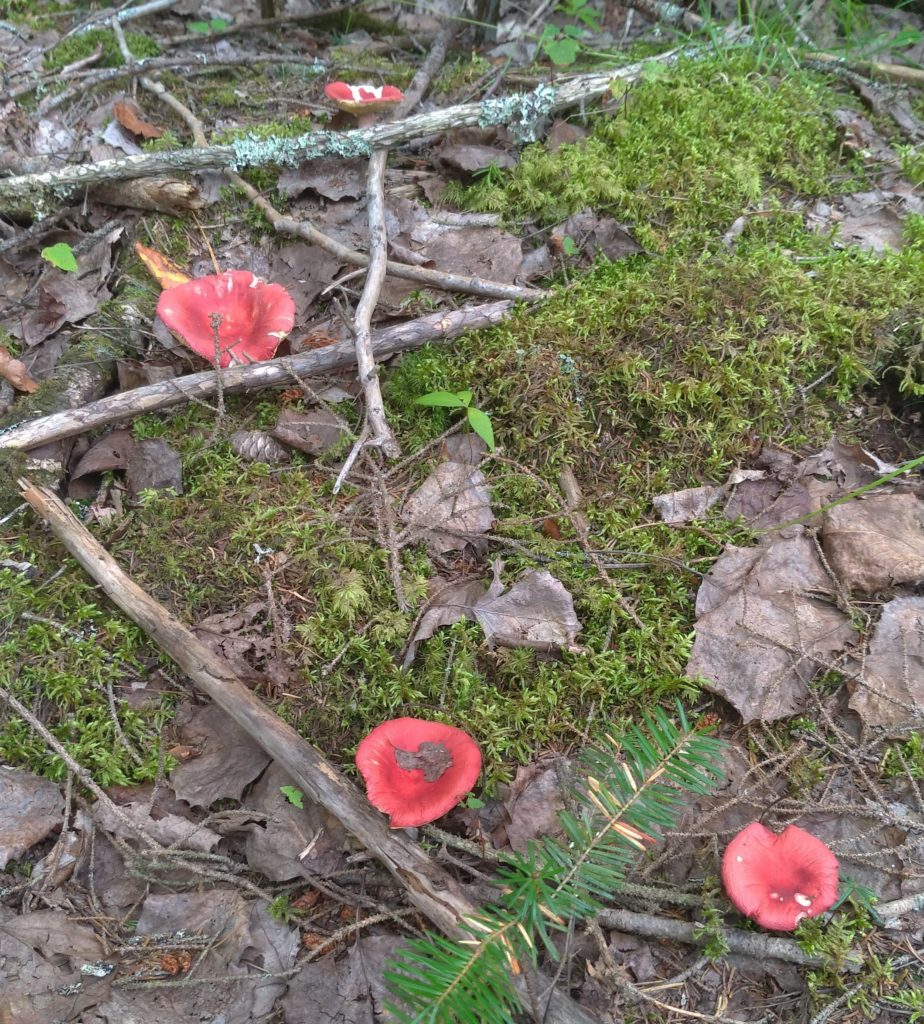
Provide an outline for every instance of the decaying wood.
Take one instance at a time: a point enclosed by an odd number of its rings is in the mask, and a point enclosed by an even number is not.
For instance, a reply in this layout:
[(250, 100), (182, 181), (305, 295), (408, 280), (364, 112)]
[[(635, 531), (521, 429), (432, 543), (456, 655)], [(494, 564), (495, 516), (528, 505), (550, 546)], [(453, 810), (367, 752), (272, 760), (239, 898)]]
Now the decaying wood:
[[(478, 910), (461, 889), (456, 881), (400, 830), (389, 830), (384, 819), (335, 766), (270, 709), (239, 679), (228, 662), (205, 646), (194, 633), (133, 581), (52, 491), (21, 480), (22, 497), (40, 516), (73, 557), (100, 586), (110, 599), (149, 635), (160, 648), (173, 659), (199, 691), (209, 696), (284, 769), (308, 797), (335, 816), (365, 849), (374, 854), (406, 892), (410, 900), (432, 923), (451, 937), (463, 934), (459, 924)], [(553, 991), (545, 1019), (552, 1024), (592, 1024), (592, 1019), (568, 997)]]
[[(78, 408), (73, 408), (19, 424), (0, 432), (0, 448), (24, 450), (146, 413), (167, 409), (195, 399), (204, 400), (216, 395), (218, 387), (218, 372), (204, 371), (119, 393)], [(508, 315), (514, 305), (508, 300), (430, 315), (377, 332), (373, 338), (373, 351), (377, 359), (421, 347), (425, 344), (450, 340), (468, 331), (485, 329), (498, 323)], [(220, 371), (223, 393), (236, 393), (291, 386), (297, 378), (321, 374), (355, 365), (355, 352), (352, 342), (343, 342), (319, 349), (249, 365), (229, 368)]]
[[(250, 166), (274, 162), (273, 143), (284, 146), (293, 140), (265, 140), (255, 148), (255, 154), (263, 154), (262, 158), (247, 159), (242, 150), (232, 145), (186, 148), (164, 153), (146, 153), (92, 163), (69, 165), (47, 172), (0, 179), (0, 208), (39, 202), (51, 192), (59, 201), (62, 194), (104, 183), (151, 176), (170, 176), (183, 172)], [(336, 143), (339, 150), (355, 152), (395, 147), (416, 139), (458, 128), (488, 124), (493, 100), (480, 103), (461, 104), (362, 129), (341, 133)], [(609, 92), (615, 81), (634, 82), (640, 78), (645, 67), (653, 63), (671, 63), (676, 59), (677, 51), (670, 52), (602, 74), (578, 76), (555, 87), (546, 111), (550, 114), (595, 99)], [(330, 153), (306, 149), (299, 158), (307, 161)], [(305, 138), (306, 146), (316, 141), (319, 133), (311, 133)]]

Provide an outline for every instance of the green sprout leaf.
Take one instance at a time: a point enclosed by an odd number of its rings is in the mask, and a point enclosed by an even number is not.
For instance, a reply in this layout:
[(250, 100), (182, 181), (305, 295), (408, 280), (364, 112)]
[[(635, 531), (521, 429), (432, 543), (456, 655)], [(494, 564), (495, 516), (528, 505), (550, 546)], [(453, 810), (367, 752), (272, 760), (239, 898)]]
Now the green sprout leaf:
[(61, 242), (45, 248), (41, 252), (42, 258), (60, 270), (70, 272), (77, 272), (78, 268), (77, 262), (72, 247), (66, 243)]
[(202, 34), (207, 34), (210, 30), (209, 22), (204, 21), (196, 21), (188, 23), (187, 27), (189, 31)]
[(214, 17), (209, 21), (209, 26), (212, 31), (222, 31), (228, 27), (229, 23), (227, 20), (219, 17)]
[(472, 429), (487, 445), (489, 450), (493, 451), (495, 447), (494, 434), (492, 424), (489, 416), (481, 410), (475, 408), (469, 407), (467, 411), (468, 422)]
[(569, 256), (573, 256), (577, 255), (579, 251), (578, 247), (572, 237), (565, 235), (562, 241), (562, 248), (565, 255)]
[(581, 46), (577, 39), (566, 36), (560, 36), (552, 26), (547, 26), (540, 41), (541, 48), (548, 58), (556, 65), (567, 65), (573, 63), (576, 59)]
[[(456, 393), (445, 391), (434, 391), (416, 399), (415, 404), (432, 407), (457, 408), (463, 408), (467, 406), (471, 399), (471, 392), (464, 392)], [(466, 401), (463, 397), (468, 396)]]
[(287, 785), (280, 787), (280, 790), (289, 802), (297, 808), (302, 809), (304, 808), (302, 791), (296, 787)]

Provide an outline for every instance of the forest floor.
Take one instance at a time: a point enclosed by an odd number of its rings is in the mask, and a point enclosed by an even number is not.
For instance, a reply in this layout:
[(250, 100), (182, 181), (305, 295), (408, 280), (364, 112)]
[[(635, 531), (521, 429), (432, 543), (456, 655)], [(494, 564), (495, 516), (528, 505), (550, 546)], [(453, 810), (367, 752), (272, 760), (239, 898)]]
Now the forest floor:
[[(220, 657), (260, 700), (354, 781), (357, 743), (382, 721), (407, 716), (455, 724), (478, 740), (484, 765), (473, 795), (431, 829), (410, 836), (480, 904), (499, 858), (556, 834), (582, 748), (668, 712), (723, 740), (714, 791), (690, 795), (592, 924), (570, 922), (559, 986), (591, 1020), (924, 1021), (924, 887), (924, 529), (919, 468), (924, 390), (924, 15), (822, 3), (790, 13), (755, 9), (746, 34), (718, 20), (679, 27), (619, 4), (504, 5), (494, 33), (462, 19), (411, 118), (613, 74), (612, 84), (525, 124), (451, 123), (393, 143), (382, 182), (390, 260), (435, 276), (389, 274), (372, 298), (372, 338), (405, 323), (430, 332), (381, 364), (383, 410), (401, 455), (370, 445), (369, 390), (334, 352), (352, 352), (366, 275), (344, 251), (370, 251), (366, 152), (283, 163), (287, 143), (354, 125), (323, 93), (331, 80), (408, 88), (451, 18), (395, 3), (349, 5), (320, 12), (292, 0), (271, 20), (242, 0), (168, 3), (115, 29), (94, 4), (4, 2), (0, 27), (0, 827), (0, 1021), (218, 1021), (253, 1024), (387, 1020), (384, 963), (433, 924), (351, 837), (353, 823), (312, 802), (262, 746), (201, 695), (145, 629), (116, 607), (19, 496), (19, 477), (53, 485), (127, 574)], [(243, 270), (287, 288), (295, 310), (274, 386), (233, 393), (233, 369), (212, 373), (200, 398), (177, 400), (182, 380), (209, 367), (155, 317), (162, 283)], [(726, 900), (719, 877), (723, 847), (753, 820), (779, 830), (792, 823), (822, 839), (839, 859), (842, 901), (774, 946)], [(90, 180), (77, 190), (61, 182), (69, 166), (160, 156), (167, 169)], [(169, 169), (178, 151), (219, 153), (194, 174)], [(81, 427), (80, 410), (116, 394), (120, 412)], [(44, 433), (46, 413), (78, 412), (64, 432)], [(138, 405), (143, 387), (170, 397), (171, 407)], [(18, 176), (46, 173), (53, 179), (13, 192)], [(491, 326), (459, 333), (492, 302)]]

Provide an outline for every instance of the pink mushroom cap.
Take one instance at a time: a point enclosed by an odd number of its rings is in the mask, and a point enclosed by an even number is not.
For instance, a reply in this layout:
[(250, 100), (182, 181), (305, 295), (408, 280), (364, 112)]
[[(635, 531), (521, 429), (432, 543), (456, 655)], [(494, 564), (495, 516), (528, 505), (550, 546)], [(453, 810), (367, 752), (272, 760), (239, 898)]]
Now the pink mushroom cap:
[(404, 94), (394, 86), (350, 85), (340, 81), (327, 84), (324, 90), (326, 96), (345, 112), (356, 115), (392, 109), (404, 99)]
[(384, 722), (374, 729), (358, 744), (356, 763), (366, 783), (368, 800), (377, 808), (390, 816), (390, 825), (394, 828), (417, 826), (436, 820), (457, 805), (478, 779), (482, 762), (480, 749), (474, 739), (462, 730), (441, 723), (407, 717)]
[(754, 821), (736, 835), (725, 850), (722, 866), (722, 878), (728, 896), (737, 909), (763, 927), (779, 931), (793, 931), (802, 919), (816, 916), (827, 910), (836, 902), (838, 894), (838, 860), (820, 839), (793, 825), (778, 834)]
[(221, 354), (220, 364), (224, 369), (233, 364), (247, 364), (272, 358), (281, 342), (294, 327), (295, 307), (293, 299), (282, 285), (266, 283), (248, 271), (235, 270), (195, 279), (163, 291), (157, 305), (157, 314), (175, 336), (214, 366), (216, 362), (216, 348), (214, 318), (218, 318), (218, 341)]

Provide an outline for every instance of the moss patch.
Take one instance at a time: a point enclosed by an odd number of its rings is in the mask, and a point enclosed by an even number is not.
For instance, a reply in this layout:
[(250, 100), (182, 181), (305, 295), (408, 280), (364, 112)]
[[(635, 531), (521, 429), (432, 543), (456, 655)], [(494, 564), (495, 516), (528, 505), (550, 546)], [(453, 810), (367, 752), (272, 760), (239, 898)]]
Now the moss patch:
[[(66, 38), (50, 50), (43, 61), (46, 71), (58, 70), (76, 61), (84, 59), (102, 47), (101, 65), (108, 67), (120, 66), (125, 63), (113, 33), (107, 29), (93, 29), (86, 32)], [(138, 59), (159, 56), (162, 52), (156, 42), (149, 36), (134, 32), (126, 32), (125, 36), (129, 51)]]

